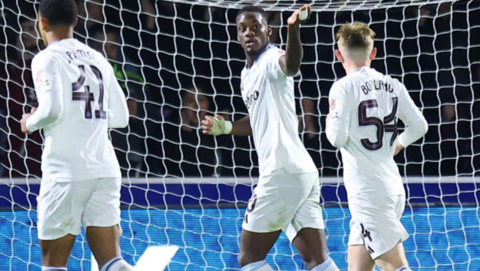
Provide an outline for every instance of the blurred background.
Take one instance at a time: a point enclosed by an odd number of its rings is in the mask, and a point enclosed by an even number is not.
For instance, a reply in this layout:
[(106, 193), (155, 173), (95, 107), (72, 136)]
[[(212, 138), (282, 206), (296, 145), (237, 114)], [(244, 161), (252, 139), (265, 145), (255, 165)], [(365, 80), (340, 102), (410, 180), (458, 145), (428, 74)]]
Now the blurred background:
[[(122, 247), (128, 261), (135, 262), (150, 244), (171, 244), (180, 247), (168, 270), (236, 270), (236, 250), (243, 211), (259, 172), (254, 143), (250, 137), (204, 136), (200, 129), (200, 121), (207, 115), (219, 114), (233, 121), (245, 116), (247, 111), (240, 94), (240, 73), (245, 64), (243, 51), (236, 39), (235, 16), (241, 6), (250, 1), (216, 1), (78, 0), (79, 18), (74, 37), (103, 53), (110, 62), (127, 97), (130, 119), (128, 128), (112, 130), (110, 134), (125, 178), (122, 193), (123, 218), (126, 226)], [(478, 212), (480, 160), (480, 1), (332, 1), (314, 1), (312, 17), (301, 29), (304, 57), (300, 75), (294, 79), (300, 136), (317, 166), (323, 183), (322, 198), (329, 234), (329, 246), (334, 258), (344, 267), (349, 216), (344, 188), (340, 180), (342, 169), (340, 153), (329, 144), (324, 132), (330, 85), (346, 74), (334, 57), (336, 29), (346, 22), (360, 21), (366, 23), (376, 32), (375, 43), (379, 53), (372, 67), (403, 82), (430, 125), (427, 135), (396, 157), (402, 175), (407, 181), (408, 208), (403, 220), (412, 236), (406, 244), (410, 265), (422, 270), (433, 266), (434, 270), (480, 270), (479, 232), (480, 221)], [(21, 133), (19, 122), (23, 113), (37, 106), (30, 66), (32, 58), (44, 46), (36, 30), (37, 4), (27, 1), (0, 1), (0, 178), (0, 222), (1, 227), (9, 230), (0, 234), (6, 244), (0, 252), (11, 268), (38, 268), (35, 202), (39, 182), (42, 141), (41, 132), (26, 136)], [(295, 7), (313, 1), (251, 1), (268, 8), (268, 21), (273, 27), (272, 43), (283, 48), (286, 41), (286, 21)], [(303, 264), (283, 236), (268, 258), (281, 270), (300, 270)], [(73, 269), (90, 270), (89, 250), (80, 238), (71, 263)]]

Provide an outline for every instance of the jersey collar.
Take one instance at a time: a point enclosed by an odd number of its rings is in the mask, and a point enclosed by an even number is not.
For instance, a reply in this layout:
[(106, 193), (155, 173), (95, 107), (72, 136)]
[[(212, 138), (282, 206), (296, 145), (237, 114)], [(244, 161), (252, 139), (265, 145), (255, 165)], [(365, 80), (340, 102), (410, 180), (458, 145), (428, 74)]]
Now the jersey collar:
[(365, 66), (361, 66), (363, 67), (360, 67), (354, 70), (352, 73), (358, 72), (368, 68), (370, 67)]
[(66, 40), (76, 40), (73, 38), (65, 38), (67, 39), (63, 39), (55, 41), (51, 43), (47, 46), (47, 48), (53, 46), (54, 46), (54, 45)]
[[(258, 54), (253, 63), (252, 66), (253, 67), (262, 55), (269, 49), (273, 47), (270, 43), (269, 45), (265, 46), (267, 47), (265, 48)], [(245, 67), (247, 70), (251, 68), (248, 67), (248, 63), (246, 60), (245, 63)]]

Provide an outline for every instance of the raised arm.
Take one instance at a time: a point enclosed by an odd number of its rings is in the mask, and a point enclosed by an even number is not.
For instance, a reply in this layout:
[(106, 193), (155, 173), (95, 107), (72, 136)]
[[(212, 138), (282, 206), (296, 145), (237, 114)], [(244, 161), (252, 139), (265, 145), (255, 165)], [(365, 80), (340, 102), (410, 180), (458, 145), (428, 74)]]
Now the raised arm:
[(404, 123), (406, 127), (403, 133), (399, 135), (396, 148), (395, 155), (403, 149), (403, 148), (408, 146), (420, 138), (425, 135), (428, 130), (428, 124), (426, 120), (411, 98), (406, 89), (402, 84), (402, 89), (399, 96), (399, 109), (398, 116)]
[(237, 121), (233, 122), (227, 121), (221, 116), (217, 115), (216, 117), (206, 116), (204, 120), (202, 120), (202, 124), (201, 128), (202, 128), (204, 134), (215, 135), (229, 134), (239, 136), (248, 136), (252, 134), (252, 132), (250, 124), (250, 120), (249, 115)]
[[(286, 51), (284, 56), (280, 57), (279, 61), (282, 71), (288, 76), (295, 76), (298, 72), (300, 68), (301, 63), (303, 56), (303, 49), (300, 37), (300, 24), (308, 20), (311, 13), (311, 9), (310, 5), (304, 5), (303, 7), (295, 11), (289, 18), (287, 22), (288, 23)], [(300, 14), (305, 14), (306, 11), (307, 16), (305, 19), (301, 18)]]

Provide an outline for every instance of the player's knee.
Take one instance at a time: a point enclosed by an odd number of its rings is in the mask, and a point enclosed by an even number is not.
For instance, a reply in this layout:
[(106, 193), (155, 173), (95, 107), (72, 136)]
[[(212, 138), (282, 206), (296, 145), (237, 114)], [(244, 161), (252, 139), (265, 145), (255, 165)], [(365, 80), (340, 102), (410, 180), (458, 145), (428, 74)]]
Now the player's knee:
[(310, 256), (312, 255), (306, 255), (308, 256), (303, 255), (302, 259), (303, 259), (305, 267), (306, 267), (310, 270), (311, 269), (321, 263), (316, 261)]
[(243, 267), (249, 264), (250, 262), (251, 264), (251, 260), (250, 258), (248, 254), (247, 256), (247, 253), (240, 251), (239, 255), (237, 259), (240, 266)]
[(257, 254), (253, 254), (248, 252), (240, 251), (238, 258), (239, 259), (237, 259), (240, 266), (243, 267), (252, 263), (258, 262), (264, 260), (264, 256), (262, 259), (262, 257), (254, 256)]

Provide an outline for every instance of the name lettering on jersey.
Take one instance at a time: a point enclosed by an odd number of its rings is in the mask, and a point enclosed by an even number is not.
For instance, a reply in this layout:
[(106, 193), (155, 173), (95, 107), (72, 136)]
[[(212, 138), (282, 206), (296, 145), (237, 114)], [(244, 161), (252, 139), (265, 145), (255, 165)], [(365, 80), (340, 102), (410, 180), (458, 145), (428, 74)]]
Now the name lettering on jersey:
[(246, 98), (244, 102), (245, 102), (245, 107), (246, 105), (247, 109), (249, 109), (255, 100), (256, 101), (259, 97), (259, 92), (255, 90), (252, 94), (246, 96)]
[(392, 84), (387, 83), (381, 80), (372, 80), (364, 83), (361, 87), (362, 92), (366, 95), (374, 89), (377, 90), (384, 90), (390, 93), (392, 93), (394, 90)]
[(78, 59), (87, 59), (95, 61), (97, 64), (97, 60), (95, 58), (94, 54), (90, 53), (92, 52), (81, 50), (72, 51), (74, 50), (70, 51), (67, 51), (66, 53), (66, 57), (64, 54), (64, 58), (69, 62), (69, 65), (73, 60)]

